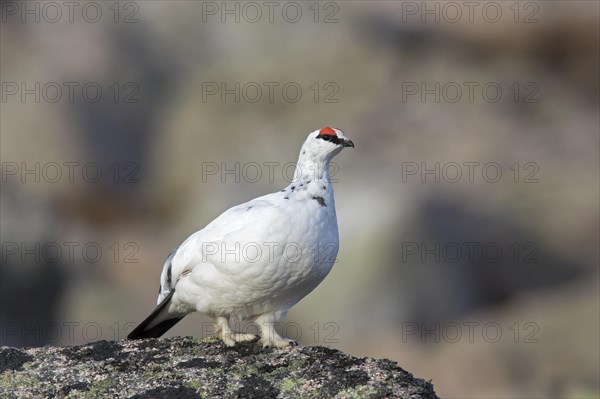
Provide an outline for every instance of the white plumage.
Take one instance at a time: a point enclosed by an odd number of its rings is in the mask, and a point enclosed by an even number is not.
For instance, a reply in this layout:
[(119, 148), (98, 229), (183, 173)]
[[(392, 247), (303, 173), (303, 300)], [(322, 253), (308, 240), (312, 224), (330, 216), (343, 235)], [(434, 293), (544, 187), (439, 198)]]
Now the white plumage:
[(255, 335), (233, 332), (229, 325), (229, 321), (252, 320), (259, 328), (262, 345), (280, 347), (290, 345), (292, 341), (282, 338), (274, 329), (274, 323), (286, 314), (288, 310), (316, 287), (329, 273), (337, 256), (339, 241), (333, 189), (330, 181), (329, 166), (330, 160), (345, 147), (354, 147), (353, 143), (340, 130), (327, 127), (309, 134), (301, 149), (293, 181), (283, 190), (260, 197), (227, 210), (204, 228), (193, 234), (171, 253), (163, 267), (157, 309), (129, 335), (130, 339), (160, 336), (187, 314), (196, 311), (216, 318), (218, 334), (226, 345), (233, 346), (235, 342), (254, 339)]

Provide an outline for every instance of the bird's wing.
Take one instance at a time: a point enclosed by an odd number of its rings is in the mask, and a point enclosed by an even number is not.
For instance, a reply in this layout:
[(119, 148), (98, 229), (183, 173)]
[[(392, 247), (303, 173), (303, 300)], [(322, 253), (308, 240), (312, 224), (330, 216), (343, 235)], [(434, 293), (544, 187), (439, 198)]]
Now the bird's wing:
[[(288, 219), (289, 213), (281, 204), (278, 193), (266, 195), (233, 207), (224, 212), (205, 227), (193, 234), (181, 244), (179, 248), (168, 258), (164, 266), (161, 281), (165, 283), (170, 279), (170, 287), (175, 287), (179, 279), (187, 275), (196, 267), (215, 267), (221, 272), (226, 272), (228, 267), (237, 267), (240, 262), (219, 262), (220, 257), (207, 259), (207, 252), (219, 251), (220, 256), (224, 249), (234, 250), (237, 244), (241, 247), (249, 243), (254, 242), (261, 244), (274, 241), (280, 236), (282, 241), (286, 237), (282, 232), (289, 227)], [(225, 259), (232, 259), (233, 255)]]
[(283, 212), (279, 206), (275, 197), (270, 194), (231, 208), (223, 213), (203, 229), (193, 234), (168, 256), (163, 267), (157, 307), (146, 319), (129, 334), (128, 339), (136, 339), (160, 336), (180, 320), (187, 312), (179, 309), (177, 299), (173, 308), (174, 295), (177, 290), (177, 284), (180, 279), (188, 275), (196, 268), (204, 268), (208, 279), (218, 285), (220, 279), (207, 275), (218, 269), (218, 273), (228, 273), (227, 264), (234, 268), (241, 263), (231, 262), (219, 262), (212, 259), (208, 260), (203, 257), (203, 250), (209, 245), (222, 243), (228, 248), (235, 248), (236, 241), (242, 245), (253, 240), (258, 242), (268, 239), (277, 228), (283, 227), (282, 216)]

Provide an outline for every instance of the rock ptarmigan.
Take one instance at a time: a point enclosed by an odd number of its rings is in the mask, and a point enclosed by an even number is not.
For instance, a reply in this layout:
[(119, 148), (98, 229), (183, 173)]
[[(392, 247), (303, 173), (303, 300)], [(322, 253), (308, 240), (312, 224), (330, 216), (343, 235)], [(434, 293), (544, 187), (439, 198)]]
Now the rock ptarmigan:
[(216, 318), (217, 334), (227, 346), (233, 346), (237, 342), (255, 339), (255, 335), (233, 331), (229, 323), (235, 321), (252, 320), (258, 328), (263, 346), (284, 347), (295, 343), (280, 336), (273, 326), (293, 306), (314, 289), (329, 273), (337, 256), (339, 241), (333, 189), (330, 179), (329, 166), (331, 159), (346, 147), (355, 147), (340, 129), (326, 127), (309, 134), (301, 149), (293, 181), (283, 190), (260, 197), (227, 210), (204, 228), (193, 234), (168, 256), (161, 273), (158, 305), (152, 313), (128, 335), (129, 340), (161, 336), (187, 314), (196, 311)]

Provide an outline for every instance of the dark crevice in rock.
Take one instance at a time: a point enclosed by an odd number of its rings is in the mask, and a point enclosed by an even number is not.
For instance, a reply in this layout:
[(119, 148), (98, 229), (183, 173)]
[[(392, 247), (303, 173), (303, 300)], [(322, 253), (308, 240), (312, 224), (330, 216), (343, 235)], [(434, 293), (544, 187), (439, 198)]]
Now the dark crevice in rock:
[(168, 387), (164, 388), (154, 388), (140, 394), (133, 395), (128, 399), (162, 399), (167, 398), (190, 399), (200, 399), (201, 397), (193, 388), (185, 387)]
[(6, 370), (17, 370), (21, 369), (22, 365), (27, 362), (31, 361), (33, 358), (32, 356), (21, 350), (14, 348), (2, 348), (0, 355), (0, 373)]

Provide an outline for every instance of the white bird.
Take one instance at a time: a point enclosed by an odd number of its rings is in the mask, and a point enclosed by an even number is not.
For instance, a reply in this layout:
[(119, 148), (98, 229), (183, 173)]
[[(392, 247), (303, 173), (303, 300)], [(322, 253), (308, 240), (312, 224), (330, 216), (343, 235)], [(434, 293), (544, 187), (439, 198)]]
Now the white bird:
[(255, 335), (233, 331), (229, 323), (244, 320), (253, 321), (258, 328), (263, 346), (283, 347), (293, 345), (293, 341), (281, 337), (273, 326), (298, 302), (320, 284), (330, 271), (335, 261), (339, 246), (339, 240), (333, 188), (330, 179), (329, 166), (331, 159), (346, 147), (355, 147), (340, 129), (326, 127), (309, 134), (301, 149), (293, 181), (284, 189), (230, 208), (202, 229), (193, 234), (169, 255), (164, 265), (160, 281), (158, 305), (152, 313), (128, 335), (129, 340), (161, 336), (187, 314), (196, 311), (216, 318), (217, 334), (228, 347), (238, 342), (256, 339)]

